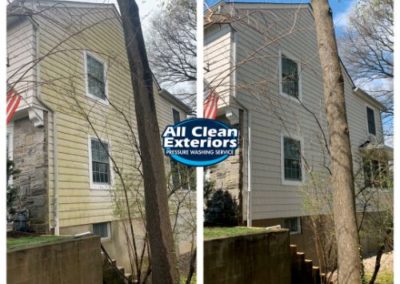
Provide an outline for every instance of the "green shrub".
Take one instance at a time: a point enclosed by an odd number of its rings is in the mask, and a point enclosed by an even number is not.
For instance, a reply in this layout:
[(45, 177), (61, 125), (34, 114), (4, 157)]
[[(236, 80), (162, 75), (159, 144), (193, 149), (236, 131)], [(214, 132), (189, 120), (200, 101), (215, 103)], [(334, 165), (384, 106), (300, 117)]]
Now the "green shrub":
[(228, 191), (224, 191), (220, 189), (213, 193), (210, 199), (206, 201), (205, 218), (205, 226), (214, 227), (229, 227), (238, 225), (238, 206), (237, 202)]

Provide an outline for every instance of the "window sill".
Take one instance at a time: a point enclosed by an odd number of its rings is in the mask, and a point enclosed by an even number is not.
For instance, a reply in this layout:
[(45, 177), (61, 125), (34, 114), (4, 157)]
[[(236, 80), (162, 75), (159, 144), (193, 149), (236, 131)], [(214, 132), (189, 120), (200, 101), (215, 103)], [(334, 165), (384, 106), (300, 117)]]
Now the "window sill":
[(303, 180), (296, 181), (292, 180), (288, 180), (282, 179), (282, 185), (296, 186), (300, 186), (303, 185)]
[(112, 241), (111, 236), (109, 237), (101, 238), (100, 241), (101, 239), (101, 243), (108, 243)]
[(86, 93), (86, 97), (93, 101), (94, 101), (101, 104), (105, 106), (109, 106), (109, 103), (107, 99), (102, 99), (89, 93)]
[(91, 184), (90, 187), (91, 190), (111, 190), (112, 188), (113, 187), (109, 184), (99, 184), (93, 183), (95, 184)]
[(294, 101), (300, 104), (300, 102), (302, 102), (301, 98), (301, 94), (300, 93), (298, 97), (296, 97), (292, 96), (281, 91), (280, 93), (280, 97), (281, 96)]

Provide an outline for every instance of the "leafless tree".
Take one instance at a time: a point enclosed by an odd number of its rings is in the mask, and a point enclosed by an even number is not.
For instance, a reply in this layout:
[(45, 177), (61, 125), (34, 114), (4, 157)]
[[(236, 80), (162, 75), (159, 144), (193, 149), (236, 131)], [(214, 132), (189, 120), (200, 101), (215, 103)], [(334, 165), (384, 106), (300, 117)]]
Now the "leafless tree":
[(135, 107), (142, 162), (142, 168), (144, 183), (146, 218), (146, 226), (149, 239), (152, 262), (153, 266), (151, 278), (153, 283), (167, 283), (174, 284), (179, 282), (179, 274), (169, 213), (165, 171), (161, 146), (160, 133), (157, 120), (153, 89), (153, 76), (148, 61), (141, 25), (138, 6), (135, 1), (122, 0), (118, 0), (118, 4), (120, 9), (130, 70), (132, 86), (135, 100)]
[[(157, 255), (162, 255), (171, 259), (176, 259), (174, 244), (171, 231), (169, 240), (172, 245), (166, 249), (150, 253), (149, 249), (150, 237), (148, 230), (144, 229), (144, 236), (138, 236), (136, 231), (132, 224), (139, 218), (144, 228), (148, 223), (145, 218), (150, 216), (143, 207), (145, 202), (142, 180), (125, 172), (124, 168), (112, 154), (108, 153), (113, 168), (119, 181), (117, 193), (114, 198), (119, 215), (124, 218), (124, 223), (128, 246), (127, 252), (130, 252), (131, 267), (139, 283), (145, 283), (150, 275), (165, 267), (159, 263), (157, 269), (153, 271), (153, 258), (157, 259)], [(81, 34), (95, 26), (106, 22), (116, 20), (114, 16), (80, 28), (66, 29), (66, 36), (58, 42), (42, 55), (30, 62), (26, 63), (8, 77), (9, 84), (13, 87), (19, 85), (18, 89), (21, 94), (30, 89), (45, 85), (49, 88), (54, 88), (61, 94), (74, 99), (70, 102), (72, 109), (81, 115), (87, 123), (89, 129), (99, 138), (104, 129), (96, 128), (97, 123), (91, 115), (91, 107), (81, 105), (82, 97), (76, 94), (73, 81), (83, 75), (72, 73), (62, 77), (44, 81), (27, 81), (26, 76), (28, 72), (50, 57), (73, 52), (87, 50), (83, 47), (73, 49), (67, 44), (77, 39)], [(157, 206), (147, 212), (166, 213), (159, 219), (168, 220), (161, 225), (171, 230), (169, 217), (180, 214), (186, 207), (185, 203), (189, 199), (187, 194), (176, 197), (175, 192), (168, 195), (167, 190), (165, 170), (159, 159), (158, 161), (162, 169), (157, 177), (152, 179), (164, 184), (164, 189), (156, 192), (165, 192), (165, 199), (161, 198), (164, 202), (164, 210), (158, 210)], [(130, 114), (126, 114), (109, 100), (112, 110), (116, 115), (120, 116), (121, 122), (126, 124), (129, 130), (126, 138), (132, 149), (131, 154), (135, 156), (134, 171), (146, 180), (142, 160), (143, 147), (141, 150), (135, 135), (136, 131), (136, 126)], [(58, 9), (58, 3), (38, 11), (23, 7), (15, 10), (13, 15), (43, 17), (62, 28), (66, 28), (49, 16), (52, 9)], [(120, 59), (114, 54), (102, 54), (110, 63), (117, 64)], [(173, 210), (170, 212), (165, 204), (169, 195)], [(153, 97), (152, 88), (142, 84), (141, 92), (145, 88)], [(176, 272), (174, 278), (178, 279), (176, 260), (171, 269)], [(152, 83), (152, 71), (146, 73), (151, 77), (146, 83)], [(181, 230), (180, 224), (175, 224), (176, 231)], [(134, 39), (129, 42), (128, 47), (133, 46)], [(153, 234), (153, 244), (155, 238), (158, 243), (159, 238)], [(149, 266), (144, 262), (146, 257), (149, 261)], [(166, 279), (162, 272), (162, 283)], [(147, 200), (158, 200), (155, 198), (147, 198)], [(194, 235), (192, 226), (190, 234)], [(178, 283), (174, 279), (170, 283)], [(158, 143), (160, 153), (162, 148)], [(159, 141), (158, 137), (152, 141)], [(141, 143), (147, 147), (148, 143)], [(91, 50), (95, 53), (99, 51)], [(151, 111), (154, 116), (155, 111)], [(189, 214), (193, 213), (192, 209)], [(190, 221), (189, 217), (186, 222)]]
[(331, 9), (327, 0), (313, 0), (311, 4), (313, 8), (319, 52), (322, 69), (326, 113), (328, 122), (328, 129), (330, 144), (333, 198), (333, 213), (338, 256), (338, 279), (339, 283), (361, 283), (361, 271), (359, 247), (359, 238), (357, 228), (355, 205), (353, 166), (349, 130), (347, 119), (344, 91), (344, 79), (341, 68), (334, 31)]
[(156, 77), (163, 86), (181, 86), (180, 90), (173, 91), (192, 105), (196, 99), (192, 89), (196, 80), (196, 19), (196, 2), (192, 0), (171, 0), (159, 14), (155, 15), (152, 21), (147, 46), (149, 53), (149, 60)]
[[(349, 24), (344, 33), (338, 39), (342, 57), (352, 77), (362, 84), (366, 90), (372, 94), (386, 106), (385, 115), (386, 121), (390, 121), (393, 116), (393, 43), (394, 39), (393, 24), (393, 0), (357, 0), (357, 4), (351, 13), (349, 19)], [(392, 134), (390, 130), (387, 134)]]

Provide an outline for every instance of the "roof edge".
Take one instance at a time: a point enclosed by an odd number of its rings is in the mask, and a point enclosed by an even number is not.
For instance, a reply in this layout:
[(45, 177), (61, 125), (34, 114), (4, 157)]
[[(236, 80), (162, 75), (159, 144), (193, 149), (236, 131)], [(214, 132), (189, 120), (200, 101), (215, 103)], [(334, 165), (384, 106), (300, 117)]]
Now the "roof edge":
[(372, 96), (370, 95), (365, 91), (358, 87), (354, 87), (356, 88), (353, 88), (353, 92), (361, 98), (377, 107), (382, 111), (383, 111), (387, 108), (384, 105)]
[(192, 108), (190, 107), (178, 98), (170, 93), (166, 90), (165, 89), (161, 89), (159, 92), (160, 96), (167, 100), (168, 101), (172, 104), (182, 109), (188, 114), (192, 111)]

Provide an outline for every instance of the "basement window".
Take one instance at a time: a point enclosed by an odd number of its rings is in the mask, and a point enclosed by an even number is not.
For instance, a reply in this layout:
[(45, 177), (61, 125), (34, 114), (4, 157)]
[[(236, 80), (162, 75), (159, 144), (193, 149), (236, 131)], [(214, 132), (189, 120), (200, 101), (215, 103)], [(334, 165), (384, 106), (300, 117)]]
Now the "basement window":
[(288, 218), (284, 219), (284, 222), (283, 227), (287, 229), (289, 229), (290, 234), (301, 234), (301, 221), (300, 217), (294, 217), (292, 218)]
[(110, 239), (111, 237), (111, 222), (105, 222), (101, 223), (96, 223), (92, 225), (93, 227), (93, 234), (100, 236), (102, 240)]

